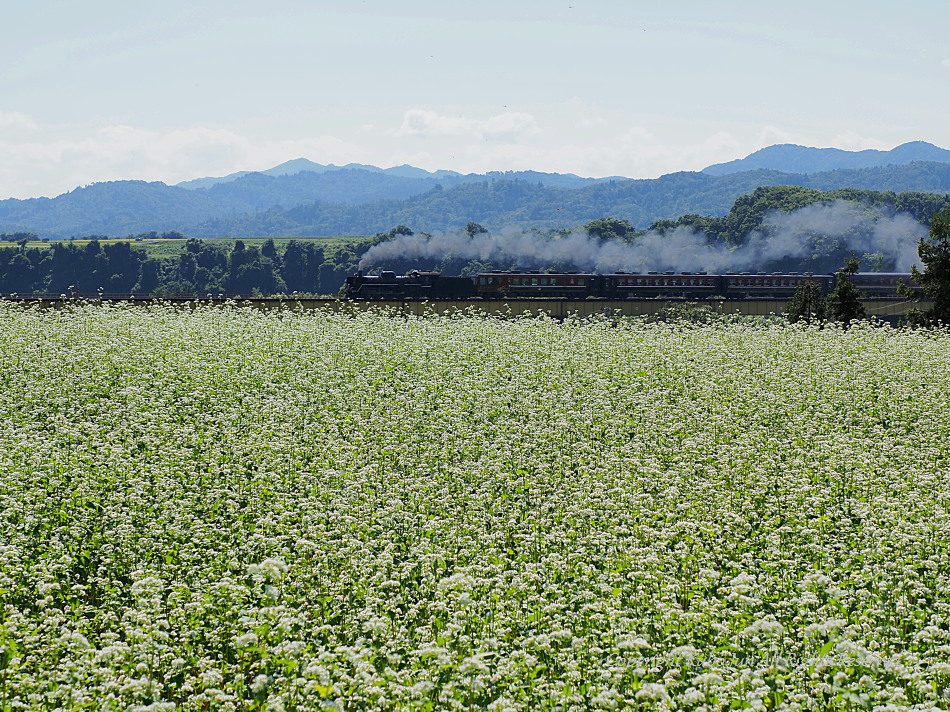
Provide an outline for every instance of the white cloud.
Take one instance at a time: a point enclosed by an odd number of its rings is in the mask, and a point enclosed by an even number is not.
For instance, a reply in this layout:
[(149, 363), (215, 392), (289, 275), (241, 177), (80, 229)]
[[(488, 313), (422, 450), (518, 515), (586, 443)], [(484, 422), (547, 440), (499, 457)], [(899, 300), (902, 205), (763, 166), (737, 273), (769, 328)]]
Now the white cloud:
[(738, 141), (729, 133), (720, 131), (691, 143), (679, 143), (659, 138), (652, 132), (641, 126), (633, 126), (623, 134), (619, 143), (617, 160), (626, 161), (625, 170), (613, 171), (622, 175), (655, 177), (667, 173), (685, 170), (699, 170), (713, 163), (733, 158), (740, 147)]
[(405, 113), (401, 126), (392, 133), (396, 136), (407, 136), (426, 137), (439, 136), (448, 137), (474, 134), (477, 126), (474, 120), (457, 117), (442, 116), (433, 111), (413, 109)]
[[(479, 118), (421, 109), (406, 110), (397, 129), (381, 128), (399, 123), (400, 117), (377, 115), (374, 122), (339, 122), (332, 134), (305, 135), (310, 123), (299, 123), (281, 137), (247, 135), (228, 128), (198, 126), (159, 131), (118, 123), (91, 129), (40, 125), (25, 114), (0, 112), (0, 198), (52, 196), (92, 182), (129, 179), (158, 180), (168, 183), (244, 170), (262, 170), (301, 156), (322, 163), (368, 163), (383, 167), (408, 164), (429, 170), (448, 169), (465, 173), (512, 170), (535, 170), (598, 177), (613, 175), (649, 179), (677, 171), (700, 170), (709, 165), (738, 158), (776, 142), (818, 146), (834, 145), (851, 150), (886, 146), (873, 137), (874, 126), (865, 133), (837, 126), (836, 133), (772, 125), (720, 125), (712, 130), (697, 121), (667, 121), (664, 116), (639, 115), (632, 122), (628, 116), (569, 101), (556, 107), (489, 114)], [(580, 127), (586, 117), (597, 126)], [(545, 116), (542, 126), (534, 116)]]
[(635, 126), (630, 128), (622, 135), (621, 140), (625, 145), (641, 147), (647, 145), (654, 144), (656, 140), (655, 135), (645, 128), (640, 126)]
[(12, 132), (20, 132), (31, 133), (37, 130), (38, 126), (31, 117), (25, 114), (14, 112), (0, 112), (0, 131), (7, 135)]
[(757, 141), (757, 148), (760, 148), (776, 144), (790, 144), (803, 143), (803, 137), (771, 124), (765, 126), (759, 131)]
[(492, 141), (516, 141), (539, 131), (536, 121), (532, 115), (521, 112), (509, 112), (493, 116), (485, 120), (441, 115), (434, 111), (419, 109), (410, 109), (405, 113), (401, 126), (391, 134), (398, 137), (410, 136), (424, 138), (447, 137), (466, 137)]
[(845, 150), (855, 151), (868, 149), (887, 150), (894, 147), (879, 140), (861, 135), (854, 131), (850, 130), (845, 130), (835, 135), (831, 143), (832, 146)]
[(479, 133), (487, 140), (512, 141), (520, 139), (528, 135), (537, 134), (539, 130), (534, 118), (530, 114), (512, 112), (491, 117), (479, 126)]
[(57, 127), (41, 127), (18, 115), (0, 114), (0, 129), (8, 124), (30, 128), (32, 134), (25, 139), (5, 130), (0, 136), (0, 198), (51, 196), (94, 182), (131, 179), (158, 180), (171, 184), (191, 178), (225, 174), (241, 170), (265, 169), (294, 158), (308, 156), (324, 162), (344, 163), (368, 159), (362, 148), (334, 136), (316, 136), (290, 140), (255, 142), (231, 130), (200, 127), (167, 131), (149, 131), (125, 125), (109, 125), (84, 135), (63, 136), (64, 130)]
[(407, 163), (431, 170), (448, 167), (459, 171), (480, 173), (493, 170), (533, 170), (566, 173), (597, 177), (613, 175), (635, 177), (657, 177), (663, 174), (683, 170), (699, 170), (710, 164), (735, 159), (738, 143), (730, 134), (723, 132), (714, 133), (693, 143), (666, 143), (644, 127), (632, 127), (620, 133), (587, 132), (582, 136), (563, 134), (555, 136), (540, 136), (518, 143), (476, 141), (454, 142), (445, 146), (427, 143), (424, 151), (408, 150), (390, 154), (392, 164)]

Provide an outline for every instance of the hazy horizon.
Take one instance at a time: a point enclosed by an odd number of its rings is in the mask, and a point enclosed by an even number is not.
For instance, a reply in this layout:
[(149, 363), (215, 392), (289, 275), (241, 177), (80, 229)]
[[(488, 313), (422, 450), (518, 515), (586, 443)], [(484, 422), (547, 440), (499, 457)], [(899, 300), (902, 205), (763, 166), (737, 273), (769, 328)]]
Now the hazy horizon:
[(950, 53), (942, 36), (950, 8), (911, 1), (896, 12), (892, 3), (866, 2), (860, 10), (807, 0), (790, 7), (738, 2), (639, 6), (603, 0), (483, 2), (475, 6), (426, 0), (342, 2), (277, 0), (264, 7), (246, 0), (169, 1), (155, 6), (96, 0), (81, 4), (53, 0), (0, 10), (5, 26), (16, 29), (0, 48), (0, 198), (54, 196), (93, 182), (130, 179), (177, 182), (247, 170), (264, 170), (299, 157), (323, 164), (365, 163), (383, 168), (402, 165), (463, 173), (514, 170), (648, 178), (734, 160), (777, 142), (848, 150), (889, 149), (915, 139), (950, 147), (950, 101), (941, 90), (950, 78)]

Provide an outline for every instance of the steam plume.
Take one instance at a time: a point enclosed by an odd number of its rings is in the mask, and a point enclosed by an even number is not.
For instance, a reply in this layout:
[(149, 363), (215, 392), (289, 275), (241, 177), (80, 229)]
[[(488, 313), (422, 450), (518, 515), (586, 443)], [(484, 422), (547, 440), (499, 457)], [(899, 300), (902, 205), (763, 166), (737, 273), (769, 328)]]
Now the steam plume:
[(362, 270), (390, 262), (450, 258), (516, 265), (523, 269), (560, 265), (591, 272), (702, 271), (717, 273), (754, 271), (781, 260), (809, 260), (813, 254), (853, 251), (856, 255), (877, 254), (882, 262), (895, 265), (896, 271), (908, 271), (917, 260), (916, 243), (926, 230), (906, 212), (893, 215), (848, 201), (811, 204), (789, 213), (772, 212), (764, 219), (762, 228), (750, 234), (743, 246), (737, 247), (710, 242), (704, 233), (682, 226), (665, 233), (649, 232), (632, 243), (599, 240), (580, 230), (556, 239), (517, 230), (504, 230), (499, 235), (483, 234), (469, 235), (462, 231), (442, 233), (431, 236), (401, 236), (370, 248), (359, 263)]

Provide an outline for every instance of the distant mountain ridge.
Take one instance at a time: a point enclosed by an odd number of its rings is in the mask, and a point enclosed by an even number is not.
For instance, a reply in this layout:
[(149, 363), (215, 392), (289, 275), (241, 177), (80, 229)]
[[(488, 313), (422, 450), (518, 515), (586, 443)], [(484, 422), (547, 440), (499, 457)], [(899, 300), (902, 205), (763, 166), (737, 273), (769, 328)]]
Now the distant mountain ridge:
[(950, 151), (923, 141), (913, 141), (898, 146), (888, 151), (870, 149), (858, 151), (850, 151), (834, 148), (814, 148), (791, 144), (778, 144), (761, 149), (744, 158), (709, 166), (701, 172), (711, 175), (723, 175), (754, 170), (773, 170), (792, 173), (811, 174), (834, 170), (867, 168), (894, 165), (904, 165), (914, 162), (927, 162), (950, 163)]
[(305, 158), (297, 158), (283, 163), (272, 168), (260, 171), (241, 171), (220, 177), (206, 177), (180, 182), (175, 186), (190, 189), (208, 188), (218, 184), (231, 182), (248, 175), (255, 173), (271, 176), (295, 175), (304, 172), (319, 174), (347, 170), (359, 170), (405, 178), (449, 180), (463, 175), (454, 171), (442, 170), (431, 172), (411, 166), (405, 165), (383, 169), (368, 164), (351, 163), (341, 166), (330, 164), (320, 164)]
[(581, 177), (574, 174), (547, 173), (534, 171), (521, 171), (491, 172), (484, 174), (464, 174), (449, 170), (428, 171), (407, 164), (383, 169), (372, 165), (352, 163), (341, 166), (316, 163), (305, 158), (297, 158), (263, 171), (241, 171), (221, 177), (207, 177), (181, 182), (175, 186), (193, 190), (210, 188), (225, 183), (230, 183), (256, 173), (274, 177), (297, 175), (303, 173), (326, 174), (338, 174), (348, 171), (357, 171), (382, 175), (389, 177), (414, 179), (427, 184), (427, 189), (437, 184), (444, 185), (454, 185), (465, 182), (474, 182), (487, 178), (506, 177), (510, 179), (535, 180), (545, 185), (565, 187), (579, 187), (592, 183), (618, 179), (620, 177), (596, 178)]
[(292, 236), (348, 234), (368, 235), (386, 231), (396, 225), (407, 225), (417, 231), (436, 232), (464, 227), (470, 220), (496, 232), (507, 228), (530, 229), (569, 229), (606, 216), (626, 219), (639, 229), (661, 220), (673, 220), (686, 215), (723, 216), (729, 211), (736, 199), (761, 187), (788, 185), (828, 191), (845, 188), (896, 193), (950, 193), (950, 163), (915, 163), (906, 165), (832, 171), (809, 175), (762, 170), (715, 176), (699, 172), (680, 172), (653, 179), (610, 181), (576, 189), (550, 188), (529, 182), (500, 180), (458, 185), (450, 189), (437, 189), (402, 200), (356, 205), (313, 203), (229, 219), (217, 219), (196, 227), (195, 236), (235, 235)]
[[(784, 145), (768, 147), (739, 161), (710, 167), (701, 172), (672, 173), (655, 179), (585, 178), (576, 175), (521, 171), (462, 174), (451, 171), (430, 172), (407, 165), (385, 169), (357, 164), (343, 166), (323, 165), (301, 158), (261, 172), (244, 172), (171, 186), (159, 182), (121, 181), (92, 184), (53, 198), (0, 200), (0, 233), (33, 232), (52, 239), (96, 235), (121, 236), (152, 231), (178, 230), (190, 236), (370, 235), (402, 224), (426, 232), (457, 228), (472, 220), (495, 230), (511, 227), (566, 230), (602, 216), (624, 218), (639, 227), (689, 214), (724, 216), (737, 197), (760, 186), (793, 185), (828, 190), (852, 187), (866, 190), (950, 193), (950, 152), (919, 140), (888, 151), (845, 151)], [(899, 163), (921, 155), (942, 159)], [(776, 165), (800, 166), (799, 171), (777, 170)], [(856, 168), (845, 167), (854, 162), (871, 164)], [(813, 171), (819, 165), (833, 166), (830, 170)], [(734, 167), (764, 166), (737, 172)]]

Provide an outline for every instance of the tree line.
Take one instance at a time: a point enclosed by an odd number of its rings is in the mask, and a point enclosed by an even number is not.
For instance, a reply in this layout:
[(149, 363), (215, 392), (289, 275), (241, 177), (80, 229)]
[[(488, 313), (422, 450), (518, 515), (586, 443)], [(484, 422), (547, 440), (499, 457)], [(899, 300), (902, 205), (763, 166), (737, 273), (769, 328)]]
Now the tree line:
[[(899, 290), (906, 299), (929, 301), (928, 309), (915, 308), (907, 314), (903, 322), (911, 326), (950, 326), (950, 209), (933, 216), (927, 237), (917, 241), (918, 253), (923, 269), (912, 265), (911, 276), (919, 288), (901, 285)], [(852, 256), (836, 274), (835, 289), (825, 297), (819, 284), (814, 281), (803, 281), (799, 285), (785, 312), (790, 321), (819, 322), (831, 321), (846, 324), (865, 317), (865, 309), (860, 301), (864, 296), (851, 280), (859, 268), (859, 261)]]
[(101, 242), (95, 239), (81, 245), (72, 241), (51, 243), (48, 247), (28, 247), (25, 239), (10, 247), (0, 247), (0, 292), (22, 294), (50, 293), (70, 296), (104, 294), (183, 295), (229, 294), (260, 295), (291, 293), (322, 295), (337, 293), (346, 277), (352, 272), (364, 247), (360, 243), (343, 245), (330, 253), (314, 243), (291, 240), (281, 249), (270, 239), (258, 247), (238, 240), (232, 245), (216, 244), (193, 238), (186, 240), (181, 252), (170, 258), (154, 257), (129, 242)]

